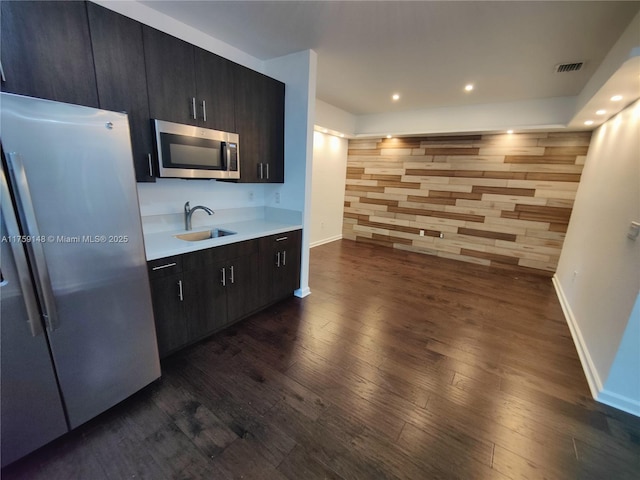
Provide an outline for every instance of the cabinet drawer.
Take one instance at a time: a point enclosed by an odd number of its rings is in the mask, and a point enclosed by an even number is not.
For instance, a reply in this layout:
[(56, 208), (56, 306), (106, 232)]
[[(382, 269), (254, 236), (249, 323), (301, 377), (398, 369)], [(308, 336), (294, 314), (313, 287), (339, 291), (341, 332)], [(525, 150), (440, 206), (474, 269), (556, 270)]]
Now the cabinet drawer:
[(260, 238), (260, 243), (261, 251), (265, 250), (269, 250), (273, 248), (280, 249), (287, 249), (295, 246), (299, 244), (301, 240), (301, 230), (297, 230), (293, 231), (287, 232)]
[(183, 256), (178, 255), (178, 256), (167, 257), (160, 259), (158, 259), (147, 262), (149, 275), (150, 279), (162, 278), (182, 272)]
[(258, 252), (258, 240), (246, 240), (248, 241), (239, 242), (189, 253), (183, 256), (183, 267), (185, 271), (201, 268), (205, 265), (210, 265), (225, 262), (231, 259), (242, 256), (250, 255)]

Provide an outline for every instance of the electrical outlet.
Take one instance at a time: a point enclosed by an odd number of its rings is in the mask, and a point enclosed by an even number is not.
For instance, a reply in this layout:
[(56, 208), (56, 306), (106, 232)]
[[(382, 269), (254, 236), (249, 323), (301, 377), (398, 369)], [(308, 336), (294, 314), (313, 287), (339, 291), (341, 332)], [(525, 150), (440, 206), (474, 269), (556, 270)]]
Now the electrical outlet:
[(249, 200), (251, 203), (254, 199), (254, 194), (251, 190), (249, 193)]
[(321, 230), (324, 230), (325, 225), (324, 222), (321, 222), (320, 224)]
[(422, 238), (425, 234), (424, 230), (421, 229), (419, 233), (419, 234)]
[(278, 204), (279, 204), (281, 199), (280, 194), (280, 192), (276, 192), (275, 195), (275, 203)]
[(444, 238), (444, 234), (445, 233), (441, 232), (440, 231), (439, 238), (443, 239)]
[(578, 274), (578, 272), (576, 269), (573, 273), (572, 278), (572, 282), (575, 282), (576, 278)]

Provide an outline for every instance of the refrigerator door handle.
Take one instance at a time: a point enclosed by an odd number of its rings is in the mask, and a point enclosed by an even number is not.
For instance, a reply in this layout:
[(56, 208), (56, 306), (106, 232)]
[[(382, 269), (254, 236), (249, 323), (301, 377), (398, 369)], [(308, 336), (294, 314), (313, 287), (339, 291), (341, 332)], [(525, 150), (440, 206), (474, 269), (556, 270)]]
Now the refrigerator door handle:
[(30, 192), (23, 164), (19, 154), (11, 151), (6, 157), (9, 174), (9, 180), (13, 189), (17, 212), (25, 231), (23, 232), (27, 239), (25, 245), (33, 266), (33, 273), (36, 280), (36, 288), (42, 309), (42, 315), (49, 331), (54, 331), (58, 326), (58, 320), (54, 297), (41, 239), (36, 219)]
[[(17, 268), (17, 275), (21, 290), (27, 314), (28, 322), (32, 337), (35, 337), (43, 333), (42, 324), (40, 320), (40, 314), (33, 285), (30, 277), (28, 264), (25, 252), (20, 242), (14, 240), (21, 238), (19, 228), (13, 211), (8, 211), (11, 205), (11, 201), (5, 176), (3, 170), (0, 170), (1, 176), (0, 182), (1, 182), (2, 193), (0, 206), (2, 209), (2, 215), (14, 261)], [(0, 286), (6, 285), (9, 281), (4, 279)]]

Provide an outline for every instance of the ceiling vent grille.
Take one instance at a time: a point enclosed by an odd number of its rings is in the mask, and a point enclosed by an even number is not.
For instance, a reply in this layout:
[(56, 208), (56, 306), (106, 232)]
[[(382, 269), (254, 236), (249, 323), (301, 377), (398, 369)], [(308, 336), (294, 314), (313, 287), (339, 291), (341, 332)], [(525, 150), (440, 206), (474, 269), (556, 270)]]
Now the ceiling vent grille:
[(585, 62), (577, 62), (573, 63), (567, 63), (559, 64), (555, 66), (555, 72), (558, 73), (562, 73), (579, 71), (583, 66)]

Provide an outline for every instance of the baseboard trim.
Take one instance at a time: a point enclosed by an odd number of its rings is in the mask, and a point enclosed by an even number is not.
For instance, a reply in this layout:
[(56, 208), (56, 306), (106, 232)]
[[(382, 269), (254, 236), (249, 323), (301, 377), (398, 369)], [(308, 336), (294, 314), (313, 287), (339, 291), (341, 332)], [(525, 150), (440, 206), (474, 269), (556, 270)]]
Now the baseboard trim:
[(339, 240), (343, 239), (342, 234), (340, 234), (335, 236), (327, 238), (311, 243), (310, 243), (309, 247), (312, 248)]
[(633, 415), (640, 417), (640, 401), (608, 391), (605, 389), (599, 393), (597, 400), (600, 402)]
[(566, 321), (568, 325), (575, 345), (593, 398), (600, 401), (600, 395), (603, 389), (603, 385), (584, 341), (581, 331), (561, 286), (556, 274), (553, 275), (552, 280), (557, 296), (562, 308)]
[(294, 291), (294, 295), (299, 298), (303, 298), (311, 294), (311, 291), (309, 287), (307, 286), (308, 287), (298, 289)]

